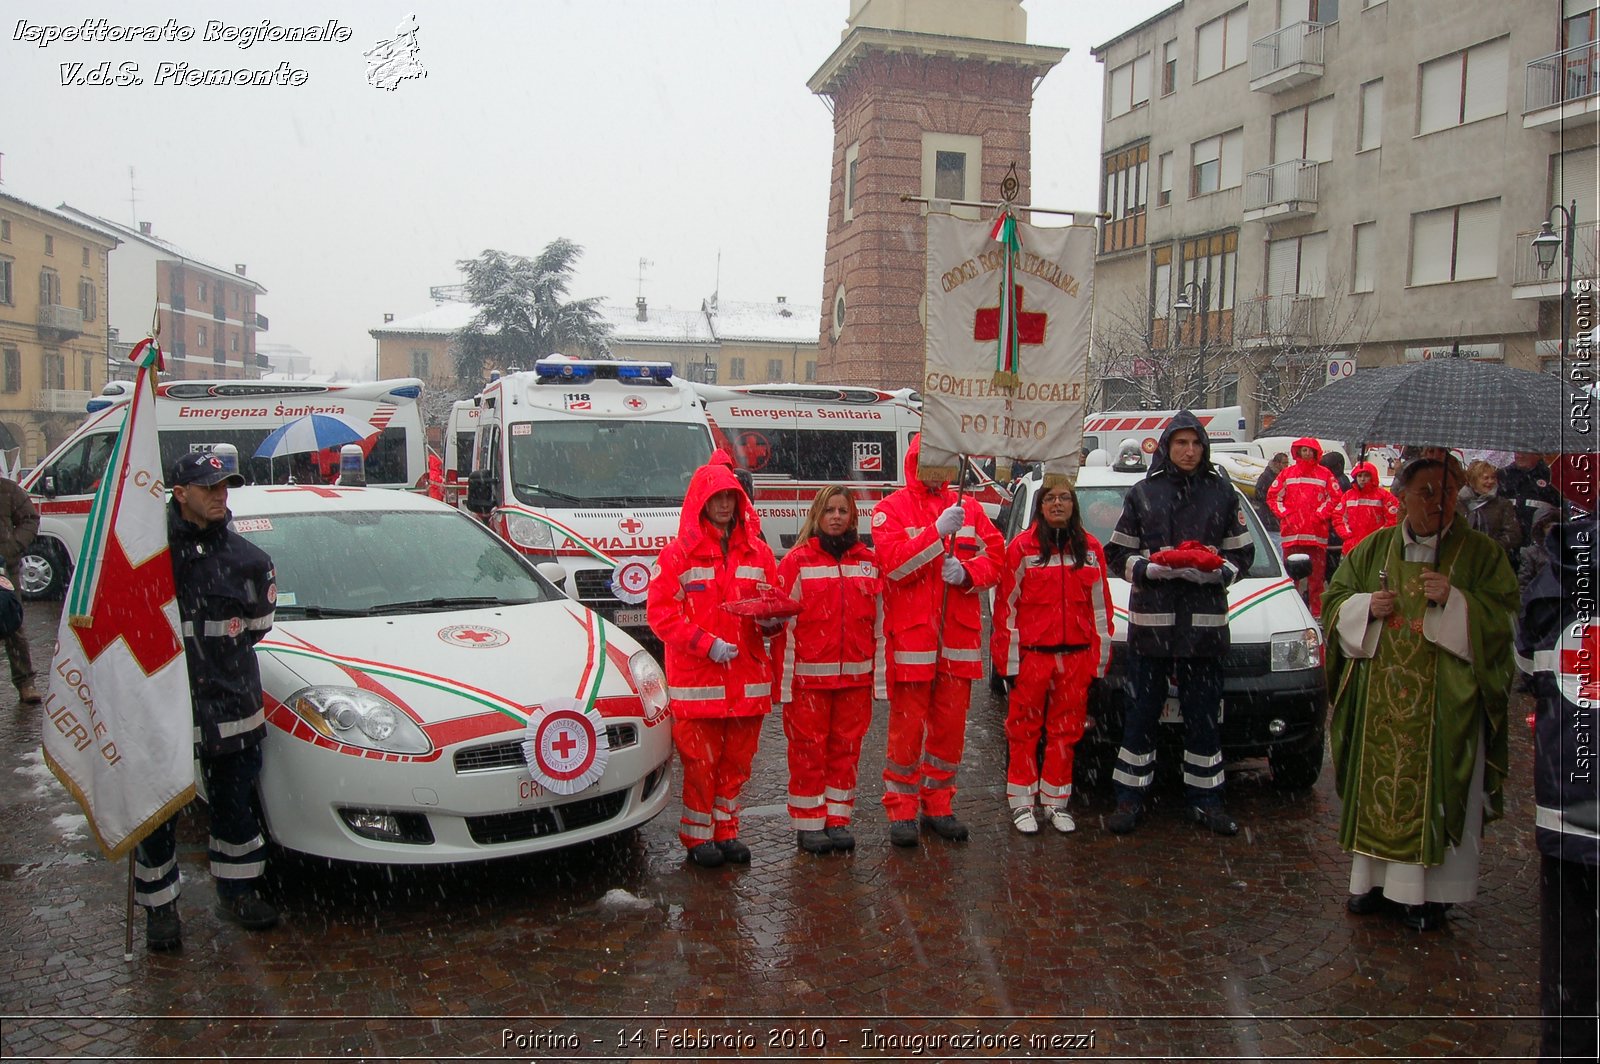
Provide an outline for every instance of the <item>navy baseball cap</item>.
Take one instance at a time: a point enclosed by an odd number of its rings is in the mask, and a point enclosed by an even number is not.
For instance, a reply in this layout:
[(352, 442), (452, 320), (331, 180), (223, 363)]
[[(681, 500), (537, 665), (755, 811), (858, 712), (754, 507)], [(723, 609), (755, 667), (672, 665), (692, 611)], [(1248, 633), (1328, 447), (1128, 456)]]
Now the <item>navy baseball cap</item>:
[(191, 452), (180, 457), (174, 464), (169, 475), (168, 486), (198, 485), (208, 487), (225, 482), (231, 487), (244, 486), (245, 480), (238, 472), (230, 470), (221, 458), (211, 452)]

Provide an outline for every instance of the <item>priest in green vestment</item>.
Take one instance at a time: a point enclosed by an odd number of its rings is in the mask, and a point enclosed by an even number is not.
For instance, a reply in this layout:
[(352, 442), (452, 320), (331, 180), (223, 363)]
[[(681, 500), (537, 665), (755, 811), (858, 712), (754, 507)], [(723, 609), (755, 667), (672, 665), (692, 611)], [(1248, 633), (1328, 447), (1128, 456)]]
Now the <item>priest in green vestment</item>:
[(1475, 898), (1482, 825), (1502, 814), (1502, 786), (1507, 770), (1507, 703), (1513, 673), (1512, 624), (1518, 605), (1517, 582), (1502, 547), (1455, 516), (1453, 501), (1463, 480), (1458, 461), (1451, 457), (1416, 459), (1401, 472), (1403, 521), (1366, 537), (1338, 569), (1324, 600), (1323, 622), (1328, 633), (1326, 667), (1334, 709), (1330, 731), (1338, 794), (1342, 800), (1339, 845), (1353, 854), (1348, 909), (1357, 915), (1388, 910), (1419, 930), (1439, 927), (1449, 905)]

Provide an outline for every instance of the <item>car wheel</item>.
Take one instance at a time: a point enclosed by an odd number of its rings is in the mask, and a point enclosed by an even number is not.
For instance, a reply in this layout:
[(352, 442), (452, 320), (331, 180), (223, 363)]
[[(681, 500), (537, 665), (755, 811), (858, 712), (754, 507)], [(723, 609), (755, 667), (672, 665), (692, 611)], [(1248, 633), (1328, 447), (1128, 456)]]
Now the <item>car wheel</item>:
[(1319, 778), (1323, 766), (1325, 747), (1325, 733), (1319, 730), (1313, 741), (1298, 748), (1275, 748), (1269, 751), (1268, 758), (1274, 786), (1281, 790), (1301, 790), (1311, 788)]
[(58, 549), (48, 543), (31, 545), (21, 557), (16, 576), (18, 588), (24, 600), (52, 599), (61, 595), (67, 580), (67, 563)]

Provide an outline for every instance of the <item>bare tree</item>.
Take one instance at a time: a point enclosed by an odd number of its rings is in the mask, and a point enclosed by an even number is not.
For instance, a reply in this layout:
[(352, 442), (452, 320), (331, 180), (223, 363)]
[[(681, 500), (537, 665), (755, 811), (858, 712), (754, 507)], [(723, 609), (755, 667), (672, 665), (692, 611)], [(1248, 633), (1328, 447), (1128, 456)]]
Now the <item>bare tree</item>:
[(1299, 294), (1257, 297), (1247, 302), (1243, 314), (1241, 341), (1252, 351), (1248, 373), (1240, 376), (1260, 415), (1276, 415), (1325, 385), (1328, 360), (1339, 356), (1356, 358), (1370, 336), (1377, 308), (1371, 300), (1350, 294), (1344, 275), (1329, 275), (1320, 295)]

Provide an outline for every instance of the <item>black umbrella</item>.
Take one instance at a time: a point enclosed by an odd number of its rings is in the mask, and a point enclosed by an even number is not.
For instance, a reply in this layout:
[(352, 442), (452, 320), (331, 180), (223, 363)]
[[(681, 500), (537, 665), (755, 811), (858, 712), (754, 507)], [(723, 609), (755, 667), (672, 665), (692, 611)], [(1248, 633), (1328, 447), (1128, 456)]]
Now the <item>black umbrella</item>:
[(1589, 449), (1595, 438), (1589, 398), (1555, 376), (1476, 361), (1450, 358), (1368, 369), (1319, 390), (1289, 408), (1272, 423), (1273, 435), (1310, 436), (1340, 439), (1352, 444), (1379, 442), (1387, 444), (1546, 452)]

